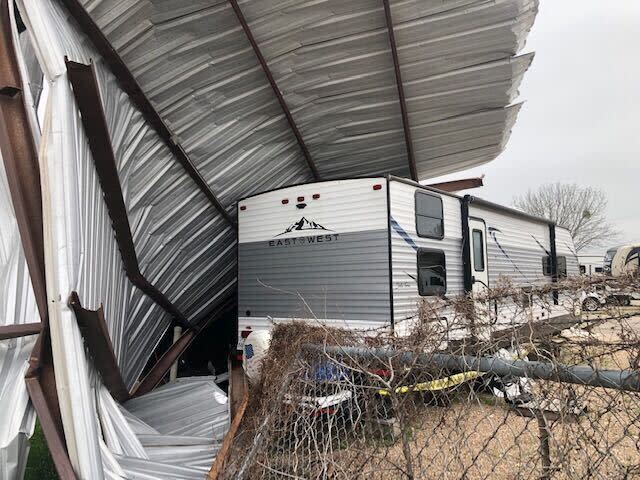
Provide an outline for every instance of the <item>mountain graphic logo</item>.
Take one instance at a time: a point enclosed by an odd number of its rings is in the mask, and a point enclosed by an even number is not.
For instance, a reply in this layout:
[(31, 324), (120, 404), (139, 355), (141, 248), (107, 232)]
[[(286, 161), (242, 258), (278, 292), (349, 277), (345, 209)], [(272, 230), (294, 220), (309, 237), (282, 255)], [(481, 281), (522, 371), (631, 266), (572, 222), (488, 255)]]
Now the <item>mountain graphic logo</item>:
[(306, 219), (306, 217), (302, 217), (301, 219), (295, 222), (288, 227), (281, 233), (275, 236), (283, 235), (295, 231), (317, 230), (332, 231), (317, 223), (313, 221)]

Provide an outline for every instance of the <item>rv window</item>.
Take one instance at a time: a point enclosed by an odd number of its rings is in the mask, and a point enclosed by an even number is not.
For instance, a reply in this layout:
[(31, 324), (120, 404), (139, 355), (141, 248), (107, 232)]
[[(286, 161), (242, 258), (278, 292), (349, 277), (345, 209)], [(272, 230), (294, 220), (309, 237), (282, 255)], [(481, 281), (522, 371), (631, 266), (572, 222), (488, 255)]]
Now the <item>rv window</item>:
[(443, 209), (442, 199), (435, 195), (422, 192), (416, 192), (415, 199), (416, 225), (416, 229), (418, 236), (423, 237), (441, 239), (444, 237)]
[(482, 272), (485, 270), (484, 259), (483, 231), (474, 229), (472, 233), (473, 256), (474, 270), (478, 272)]
[(603, 271), (603, 267), (595, 267), (595, 272), (598, 273), (602, 273)]
[(552, 274), (552, 270), (551, 257), (549, 256), (544, 256), (543, 258), (542, 256), (542, 261), (543, 275), (546, 276), (551, 276)]
[[(566, 278), (567, 274), (566, 257), (564, 256), (557, 256), (557, 260), (558, 278)], [(544, 256), (542, 259), (543, 274), (546, 276), (552, 276), (551, 256)]]
[(557, 258), (558, 278), (566, 278), (567, 276), (567, 266), (566, 257), (564, 256), (558, 256)]
[(435, 250), (420, 248), (417, 254), (418, 280), (419, 294), (422, 296), (429, 296), (442, 295), (446, 293), (446, 268), (445, 255), (442, 250)]

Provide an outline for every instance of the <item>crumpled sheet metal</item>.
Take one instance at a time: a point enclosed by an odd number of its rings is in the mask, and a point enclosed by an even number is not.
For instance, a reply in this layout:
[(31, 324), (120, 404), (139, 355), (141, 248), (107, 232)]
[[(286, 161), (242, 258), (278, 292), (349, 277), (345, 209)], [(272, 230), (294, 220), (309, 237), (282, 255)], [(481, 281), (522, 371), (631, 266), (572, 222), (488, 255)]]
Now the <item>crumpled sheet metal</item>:
[(100, 421), (105, 444), (102, 448), (104, 469), (107, 478), (131, 475), (135, 478), (155, 479), (180, 478), (204, 478), (212, 464), (229, 423), (229, 413), (227, 397), (215, 383), (213, 377), (193, 377), (166, 384), (148, 394), (129, 401), (123, 406), (118, 406), (104, 386), (100, 390), (98, 399)]
[(185, 377), (164, 385), (143, 396), (132, 399), (126, 402), (124, 406), (129, 412), (162, 434), (169, 435), (196, 436), (215, 439), (221, 441), (228, 427), (228, 407), (227, 396), (215, 383), (212, 377)]
[[(228, 192), (231, 184), (240, 197), (252, 191), (246, 171), (268, 176), (271, 162), (293, 155), (303, 162), (267, 82), (227, 0), (123, 2), (119, 0), (81, 0), (128, 65), (144, 91), (176, 134), (215, 192)], [(254, 0), (238, 2), (323, 178), (390, 173), (407, 176), (408, 170), (401, 118), (382, 0), (340, 0), (308, 1)], [(513, 99), (528, 59), (513, 64), (512, 59), (522, 49), (538, 9), (538, 0), (426, 0), (394, 1), (390, 3), (413, 141), (420, 143), (432, 141), (430, 131), (419, 127), (437, 121), (506, 107)], [(463, 128), (449, 140), (446, 162), (434, 162), (429, 150), (419, 150), (416, 155), (421, 180), (487, 162), (503, 150), (501, 139), (511, 126), (506, 120), (499, 128), (468, 146)], [(288, 140), (288, 148), (265, 150), (272, 138)]]
[[(28, 360), (36, 339), (35, 335), (4, 340), (0, 340), (0, 478), (8, 480), (17, 480), (23, 476), (29, 450), (29, 439), (33, 433), (36, 416), (30, 403), (24, 379), (28, 366)], [(14, 213), (1, 155), (0, 153), (0, 325), (22, 324), (38, 321), (39, 316)]]

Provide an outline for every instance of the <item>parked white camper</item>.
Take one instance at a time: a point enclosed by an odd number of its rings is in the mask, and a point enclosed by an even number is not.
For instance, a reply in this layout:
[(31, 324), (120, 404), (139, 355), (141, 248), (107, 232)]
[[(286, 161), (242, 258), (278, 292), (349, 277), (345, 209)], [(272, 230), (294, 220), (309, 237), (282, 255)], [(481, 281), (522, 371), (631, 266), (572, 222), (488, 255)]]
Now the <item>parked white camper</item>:
[[(296, 319), (350, 328), (369, 329), (379, 328), (392, 329), (399, 335), (405, 334), (418, 314), (418, 302), (421, 297), (454, 296), (468, 292), (478, 293), (496, 284), (501, 276), (507, 277), (517, 286), (532, 286), (553, 282), (555, 277), (578, 274), (578, 261), (569, 232), (549, 221), (470, 196), (462, 197), (430, 188), (393, 176), (309, 183), (267, 192), (243, 199), (238, 203), (239, 233), (238, 262), (238, 326), (240, 338), (250, 331), (269, 328), (274, 323)], [(530, 311), (533, 320), (567, 314), (565, 309)], [(498, 323), (512, 323), (513, 319), (498, 319)]]
[(610, 273), (613, 276), (618, 276), (628, 274), (632, 274), (640, 271), (640, 244), (631, 244), (618, 247), (611, 260)]

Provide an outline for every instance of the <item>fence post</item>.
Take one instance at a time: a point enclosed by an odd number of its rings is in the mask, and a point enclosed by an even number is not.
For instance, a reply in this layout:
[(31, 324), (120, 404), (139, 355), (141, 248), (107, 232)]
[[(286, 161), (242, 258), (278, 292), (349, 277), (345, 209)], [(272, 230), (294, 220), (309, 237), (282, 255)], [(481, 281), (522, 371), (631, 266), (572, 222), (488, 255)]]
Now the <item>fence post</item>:
[(539, 448), (542, 464), (542, 473), (540, 479), (543, 480), (550, 480), (552, 471), (551, 462), (551, 458), (549, 442), (549, 438), (550, 436), (547, 422), (543, 412), (539, 409), (535, 409), (535, 413), (537, 420), (539, 432), (539, 438), (540, 444)]

